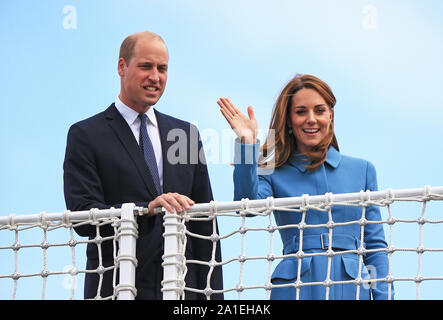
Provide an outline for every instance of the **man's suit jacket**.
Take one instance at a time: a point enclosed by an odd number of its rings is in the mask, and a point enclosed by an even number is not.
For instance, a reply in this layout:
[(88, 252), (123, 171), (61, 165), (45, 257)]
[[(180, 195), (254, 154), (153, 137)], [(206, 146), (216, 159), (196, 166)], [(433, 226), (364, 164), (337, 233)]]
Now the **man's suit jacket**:
[[(118, 208), (124, 203), (131, 202), (145, 207), (158, 196), (153, 181), (138, 144), (129, 126), (113, 104), (109, 108), (98, 114), (75, 124), (69, 129), (64, 164), (64, 189), (66, 205), (69, 210), (76, 211), (94, 208), (103, 209), (113, 207)], [(213, 199), (207, 168), (204, 160), (194, 156), (190, 151), (197, 152), (202, 148), (197, 129), (188, 123), (161, 113), (155, 110), (161, 138), (163, 161), (163, 193), (176, 192), (187, 196), (197, 203), (206, 203)], [(136, 251), (138, 263), (136, 271), (137, 299), (161, 299), (161, 281), (163, 277), (161, 263), (161, 257), (163, 253), (163, 226), (162, 213), (154, 216), (137, 216), (139, 232)], [(197, 259), (209, 261), (211, 258), (212, 242), (189, 237), (186, 249), (186, 259)], [(206, 281), (209, 268), (199, 264), (188, 264), (186, 286), (201, 289), (207, 288)], [(85, 298), (96, 298), (100, 276), (94, 273), (87, 273), (85, 280)], [(190, 231), (200, 234), (209, 235), (213, 234), (212, 222), (190, 221), (187, 226)], [(97, 244), (87, 244), (87, 270), (96, 269), (99, 264)], [(113, 254), (112, 241), (104, 241), (102, 245), (104, 266), (113, 265)], [(112, 295), (112, 271), (105, 272), (101, 293), (102, 297)], [(93, 239), (96, 235), (96, 225), (86, 225), (74, 228), (78, 234)], [(211, 280), (211, 289), (222, 289), (222, 271), (220, 266), (214, 270)], [(172, 134), (175, 140), (168, 142), (168, 134), (172, 129), (186, 133), (186, 145), (175, 143), (184, 136)], [(100, 237), (113, 235), (113, 229), (110, 225), (100, 227)], [(186, 291), (186, 299), (205, 299), (204, 295)], [(167, 160), (173, 155), (182, 156), (181, 163), (174, 164)], [(221, 262), (221, 249), (218, 243), (216, 253), (216, 260)], [(222, 299), (224, 295), (212, 295), (210, 299)], [(174, 145), (175, 154), (168, 151)]]

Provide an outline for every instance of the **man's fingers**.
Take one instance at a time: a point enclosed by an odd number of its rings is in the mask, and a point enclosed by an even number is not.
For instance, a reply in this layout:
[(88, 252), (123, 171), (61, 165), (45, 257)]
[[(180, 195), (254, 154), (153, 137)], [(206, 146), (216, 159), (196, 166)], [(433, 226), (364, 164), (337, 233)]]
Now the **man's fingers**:
[(160, 213), (162, 211), (158, 209), (164, 208), (166, 211), (170, 212), (174, 212), (174, 208), (166, 201), (162, 198), (161, 197), (157, 197), (157, 198), (149, 203), (149, 212), (151, 215)]
[(180, 212), (182, 211), (182, 207), (186, 209), (187, 210), (191, 209), (190, 208), (194, 203), (195, 202), (186, 196), (176, 193), (169, 193), (166, 195), (167, 199), (171, 201), (170, 204), (173, 204), (176, 209)]
[(173, 212), (175, 208), (175, 211), (180, 212), (183, 210), (179, 201), (177, 201), (176, 197), (173, 196), (169, 194), (163, 194), (162, 197), (160, 201), (163, 207), (169, 212)]
[(185, 210), (189, 210), (191, 206), (195, 204), (195, 202), (186, 196), (176, 193), (168, 193), (166, 194), (162, 194), (149, 204), (150, 208), (150, 213), (155, 214), (154, 208), (159, 207), (163, 207), (166, 211), (170, 212), (174, 212), (174, 210), (178, 212), (182, 212), (184, 207)]

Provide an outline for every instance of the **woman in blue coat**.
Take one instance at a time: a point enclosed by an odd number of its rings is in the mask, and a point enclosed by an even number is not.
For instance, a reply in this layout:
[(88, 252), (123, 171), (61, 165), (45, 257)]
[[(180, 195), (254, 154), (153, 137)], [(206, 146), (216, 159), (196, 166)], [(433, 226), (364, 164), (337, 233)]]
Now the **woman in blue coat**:
[[(336, 100), (329, 86), (321, 80), (311, 75), (298, 75), (284, 87), (274, 106), (268, 138), (260, 149), (257, 137), (258, 127), (252, 107), (248, 107), (248, 117), (241, 113), (229, 99), (221, 97), (218, 102), (221, 112), (237, 135), (234, 164), (234, 199), (239, 200), (243, 198), (256, 199), (302, 196), (303, 194), (318, 195), (328, 193), (349, 193), (364, 190), (378, 190), (375, 167), (368, 161), (347, 156), (340, 153), (334, 131), (334, 107)], [(329, 292), (326, 297), (328, 259), (327, 255), (308, 255), (300, 259), (294, 256), (285, 258), (278, 264), (272, 275), (272, 284), (271, 299), (361, 299), (389, 299), (388, 282), (361, 283), (357, 294), (357, 285), (353, 283), (337, 284), (329, 285)], [(359, 270), (359, 256), (356, 252), (351, 253), (333, 254), (331, 262), (330, 281), (346, 281), (358, 279), (359, 272), (362, 279), (387, 277), (388, 271), (388, 260), (386, 251), (366, 252), (363, 258), (363, 267)], [(361, 224), (350, 224), (345, 226), (334, 226), (332, 233), (332, 251), (337, 252), (348, 250), (358, 250), (361, 246)], [(303, 229), (303, 254), (309, 254), (327, 251), (329, 246), (329, 230), (326, 226)], [(364, 227), (364, 241), (363, 246), (366, 250), (387, 248), (382, 224), (369, 224)], [(331, 212), (334, 223), (361, 220), (363, 207), (333, 206)], [(299, 251), (300, 232), (298, 228), (279, 229), (283, 245), (284, 255), (294, 254)], [(278, 226), (300, 223), (303, 214), (294, 212), (274, 211), (275, 220)], [(304, 218), (307, 225), (327, 224), (329, 220), (327, 212), (309, 210)], [(380, 209), (375, 206), (368, 206), (365, 211), (365, 218), (369, 221), (381, 221)], [(301, 286), (297, 297), (296, 285), (301, 283), (316, 282), (318, 284)], [(298, 279), (298, 262), (301, 261), (300, 279)], [(391, 285), (391, 300), (394, 293)]]

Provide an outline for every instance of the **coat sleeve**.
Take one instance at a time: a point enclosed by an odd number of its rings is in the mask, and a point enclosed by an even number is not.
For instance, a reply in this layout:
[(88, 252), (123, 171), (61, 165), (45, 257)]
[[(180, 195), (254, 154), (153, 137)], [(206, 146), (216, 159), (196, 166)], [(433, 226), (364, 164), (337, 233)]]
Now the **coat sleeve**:
[(235, 143), (234, 158), (234, 171), (233, 175), (234, 185), (234, 200), (237, 201), (246, 198), (251, 200), (260, 199), (264, 199), (268, 197), (273, 196), (273, 192), (271, 178), (269, 175), (258, 175), (258, 166), (257, 161), (259, 153), (259, 142), (256, 144), (241, 144), (237, 138)]
[[(68, 131), (67, 142), (63, 167), (64, 193), (67, 210), (77, 211), (88, 210), (93, 208), (102, 209), (107, 209), (111, 207), (120, 208), (122, 203), (107, 204), (104, 198), (104, 194), (103, 187), (96, 161), (96, 148), (93, 144), (91, 137), (83, 127), (75, 123)], [(94, 237), (96, 230), (95, 225), (85, 225), (83, 226), (75, 227), (76, 232), (82, 236)], [(107, 235), (113, 233), (110, 226), (100, 229)], [(147, 206), (149, 202), (136, 203), (137, 206)]]
[[(104, 204), (103, 191), (102, 185), (96, 167), (93, 146), (91, 146), (91, 141), (79, 125), (75, 124), (68, 130), (67, 142), (64, 162), (63, 167), (64, 193), (67, 210), (77, 211), (88, 210), (92, 208), (103, 209), (110, 207)], [(84, 225), (84, 226), (74, 228), (78, 234), (82, 236), (94, 236), (95, 232), (95, 227), (91, 225)]]
[[(375, 252), (367, 253), (365, 259), (365, 263), (371, 276), (375, 278), (383, 278), (387, 276), (389, 271), (389, 264), (387, 254), (385, 251)], [(366, 249), (375, 249), (386, 248), (387, 244), (385, 240), (384, 232), (382, 224), (367, 224), (365, 227), (364, 234), (366, 245)], [(384, 300), (388, 299), (388, 283), (384, 282), (374, 282), (372, 289), (373, 298), (377, 300)], [(367, 164), (366, 189), (372, 191), (378, 191), (376, 173), (376, 169), (369, 161)], [(380, 208), (377, 206), (368, 206), (366, 209), (366, 219), (369, 221), (381, 221), (381, 217)], [(392, 284), (391, 287), (391, 300), (394, 296), (394, 289)]]

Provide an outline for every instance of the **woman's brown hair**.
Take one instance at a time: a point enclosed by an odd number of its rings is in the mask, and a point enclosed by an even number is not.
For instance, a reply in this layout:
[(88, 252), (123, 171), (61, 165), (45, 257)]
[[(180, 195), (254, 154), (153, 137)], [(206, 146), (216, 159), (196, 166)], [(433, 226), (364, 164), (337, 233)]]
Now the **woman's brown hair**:
[[(292, 97), (300, 90), (304, 88), (312, 89), (318, 92), (323, 98), (332, 110), (335, 106), (336, 100), (329, 85), (315, 76), (297, 74), (283, 89), (278, 98), (274, 106), (268, 136), (261, 150), (259, 162), (261, 168), (271, 167), (277, 168), (284, 165), (291, 156), (296, 148), (297, 144), (296, 137), (289, 131), (290, 127), (288, 126), (289, 114), (291, 109)], [(326, 159), (327, 151), (331, 145), (339, 151), (337, 140), (334, 131), (333, 118), (330, 127), (329, 134), (312, 151), (305, 155), (312, 162), (306, 166), (307, 170), (313, 171), (319, 167)], [(266, 160), (273, 155), (272, 163)]]

